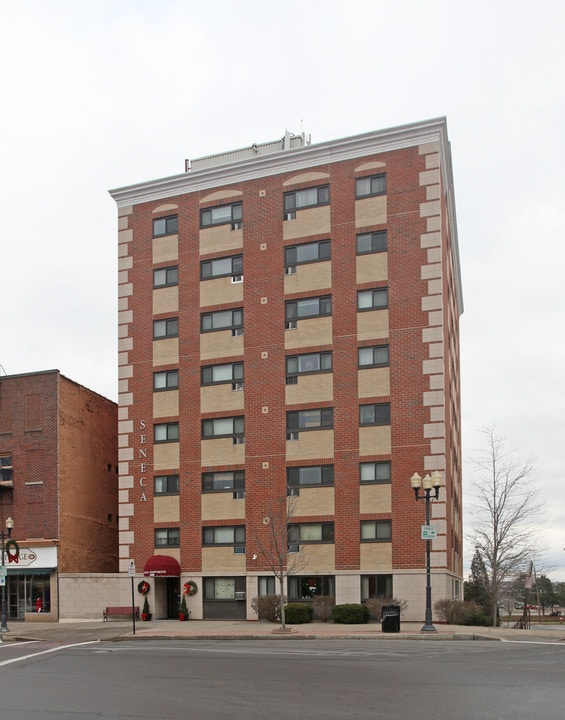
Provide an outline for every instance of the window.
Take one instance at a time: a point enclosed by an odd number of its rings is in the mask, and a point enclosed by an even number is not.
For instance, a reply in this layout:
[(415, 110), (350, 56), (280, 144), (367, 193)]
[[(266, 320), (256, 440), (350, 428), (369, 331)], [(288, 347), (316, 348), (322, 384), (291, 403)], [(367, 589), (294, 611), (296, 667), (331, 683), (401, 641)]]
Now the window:
[(288, 528), (288, 540), (289, 544), (320, 543), (334, 543), (334, 522), (320, 522), (318, 523), (310, 523), (290, 524)]
[(302, 244), (285, 248), (284, 253), (284, 261), (285, 267), (292, 266), (299, 264), (314, 262), (322, 260), (326, 260), (330, 258), (330, 241), (326, 240), (318, 242)]
[(157, 237), (165, 235), (174, 234), (178, 232), (178, 215), (172, 215), (166, 217), (158, 218), (153, 220), (153, 237)]
[(243, 255), (234, 256), (201, 262), (201, 279), (205, 280), (219, 277), (230, 276), (235, 276), (242, 275), (243, 271)]
[(244, 434), (244, 417), (236, 417), (234, 418), (220, 418), (202, 421), (202, 437), (206, 439), (222, 437), (233, 437), (235, 442), (235, 438), (243, 438)]
[(386, 192), (386, 174), (380, 174), (375, 176), (356, 179), (356, 198), (360, 198), (385, 194)]
[(230, 223), (235, 226), (240, 227), (242, 220), (242, 203), (236, 203), (234, 204), (224, 205), (201, 210), (200, 212), (201, 228), (217, 225), (226, 224)]
[(311, 353), (302, 355), (286, 357), (286, 375), (288, 376), (329, 371), (332, 369), (332, 352), (322, 352), (320, 353)]
[(288, 595), (290, 600), (308, 600), (320, 596), (331, 596), (335, 597), (335, 580), (334, 576), (299, 576), (293, 575), (287, 577), (288, 587)]
[(201, 377), (202, 385), (229, 383), (239, 384), (243, 382), (243, 362), (231, 363), (208, 366), (201, 367)]
[(358, 234), (356, 238), (356, 247), (358, 255), (362, 254), (383, 252), (387, 250), (387, 231), (381, 231), (379, 232)]
[(245, 526), (225, 527), (203, 527), (203, 545), (208, 546), (214, 545), (231, 546), (239, 545), (241, 546), (245, 544)]
[(154, 477), (154, 495), (166, 495), (179, 494), (179, 475), (160, 475)]
[(203, 596), (205, 601), (213, 601), (217, 600), (221, 601), (230, 600), (235, 601), (242, 593), (245, 598), (246, 582), (246, 578), (244, 577), (209, 577), (203, 578)]
[(393, 598), (393, 576), (390, 574), (382, 574), (378, 575), (361, 575), (361, 600), (364, 601), (373, 598)]
[(361, 405), (360, 408), (360, 425), (390, 425), (390, 403), (377, 403), (379, 404)]
[(0, 456), (0, 482), (2, 483), (11, 484), (13, 480), (13, 473), (12, 456), (10, 455)]
[(361, 521), (361, 541), (386, 542), (391, 542), (391, 520), (370, 520), (370, 521)]
[(287, 412), (287, 431), (306, 430), (315, 430), (333, 428), (333, 408), (326, 408), (324, 409), (307, 410), (301, 411)]
[(155, 530), (155, 547), (178, 547), (180, 544), (180, 532), (179, 528), (160, 528)]
[(287, 321), (291, 321), (301, 319), (319, 316), (326, 316), (331, 314), (332, 307), (331, 304), (331, 296), (308, 298), (295, 301), (290, 301), (285, 303), (285, 316)]
[(245, 488), (245, 471), (228, 471), (226, 472), (203, 473), (202, 478), (202, 489), (206, 492), (216, 492), (242, 490)]
[(173, 442), (177, 442), (179, 439), (179, 422), (173, 422), (169, 423), (154, 424), (154, 443)]
[(201, 314), (201, 331), (206, 332), (217, 331), (229, 329), (235, 330), (239, 330), (243, 328), (243, 310), (239, 307), (238, 309), (219, 311)]
[(329, 203), (329, 185), (315, 187), (284, 194), (284, 205), (285, 217), (290, 213), (302, 209), (319, 205), (324, 205)]
[(380, 346), (364, 347), (358, 349), (358, 356), (359, 368), (378, 367), (389, 366), (389, 345), (382, 345)]
[(272, 595), (276, 594), (276, 578), (271, 576), (260, 576), (258, 579), (258, 596)]
[(387, 308), (388, 306), (388, 288), (377, 288), (377, 289), (358, 291), (357, 296), (357, 310), (371, 310)]
[(390, 461), (378, 461), (376, 462), (364, 462), (360, 463), (360, 481), (362, 484), (369, 483), (391, 483), (391, 465)]
[(177, 389), (179, 385), (179, 374), (177, 369), (157, 372), (153, 373), (153, 387), (154, 391)]
[(174, 337), (178, 337), (178, 318), (169, 318), (162, 320), (155, 320), (153, 323), (153, 339), (160, 339)]
[(153, 288), (159, 288), (178, 285), (178, 266), (171, 266), (171, 267), (155, 269), (153, 272)]
[(292, 467), (287, 468), (287, 483), (289, 487), (329, 485), (333, 485), (334, 479), (334, 465), (324, 465), (322, 466), (314, 466)]

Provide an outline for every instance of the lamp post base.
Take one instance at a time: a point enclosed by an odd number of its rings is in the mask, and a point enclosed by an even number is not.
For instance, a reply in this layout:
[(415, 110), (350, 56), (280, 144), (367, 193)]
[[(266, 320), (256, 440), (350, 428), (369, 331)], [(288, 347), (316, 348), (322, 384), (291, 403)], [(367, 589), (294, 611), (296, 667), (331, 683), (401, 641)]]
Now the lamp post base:
[(426, 622), (421, 629), (421, 633), (422, 632), (434, 633), (438, 631), (432, 623), (428, 623)]

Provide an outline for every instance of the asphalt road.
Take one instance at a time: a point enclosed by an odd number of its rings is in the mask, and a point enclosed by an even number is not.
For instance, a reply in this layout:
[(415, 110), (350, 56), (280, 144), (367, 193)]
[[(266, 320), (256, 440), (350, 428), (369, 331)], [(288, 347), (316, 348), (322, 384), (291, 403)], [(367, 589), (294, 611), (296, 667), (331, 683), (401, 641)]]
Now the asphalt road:
[(277, 640), (245, 641), (175, 641), (151, 640), (72, 645), (44, 642), (0, 646), (0, 718), (8, 720), (94, 720), (135, 719), (242, 720), (289, 720), (293, 718), (419, 720), (555, 720), (563, 716), (563, 681), (565, 677), (565, 645), (552, 643), (458, 642), (405, 641), (401, 642)]

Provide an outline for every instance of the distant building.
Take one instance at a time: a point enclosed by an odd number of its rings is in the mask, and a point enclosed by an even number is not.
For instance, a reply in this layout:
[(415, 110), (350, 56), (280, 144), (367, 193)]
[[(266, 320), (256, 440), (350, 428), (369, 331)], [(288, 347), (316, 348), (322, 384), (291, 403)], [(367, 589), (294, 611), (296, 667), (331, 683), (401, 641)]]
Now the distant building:
[(270, 506), (296, 498), (287, 538), (292, 552), (307, 551), (307, 562), (288, 579), (288, 599), (308, 602), (320, 595), (334, 595), (338, 603), (358, 602), (382, 595), (407, 599), (410, 619), (424, 618), (425, 580), (424, 506), (415, 502), (409, 478), (440, 470), (444, 485), (432, 511), (437, 537), (432, 543), (433, 597), (457, 597), (461, 594), (462, 560), (459, 329), (462, 299), (450, 148), (444, 118), (313, 145), (301, 135), (185, 163), (186, 173), (110, 191), (119, 208), (119, 355), (120, 569), (124, 573), (132, 561), (154, 581), (151, 598), (154, 617), (175, 617), (182, 585), (191, 579), (199, 589), (189, 600), (192, 617), (256, 618), (250, 603), (255, 595), (275, 592), (274, 578), (262, 558), (259, 545)]
[(40, 607), (44, 618), (58, 619), (58, 573), (109, 573), (117, 571), (118, 508), (117, 485), (117, 404), (68, 379), (56, 369), (33, 373), (0, 377), (0, 522), (5, 531), (8, 518), (13, 520), (12, 538), (19, 548), (19, 557), (15, 557), (14, 544), (4, 556), (7, 573), (6, 584), (8, 620), (40, 619), (33, 616)]

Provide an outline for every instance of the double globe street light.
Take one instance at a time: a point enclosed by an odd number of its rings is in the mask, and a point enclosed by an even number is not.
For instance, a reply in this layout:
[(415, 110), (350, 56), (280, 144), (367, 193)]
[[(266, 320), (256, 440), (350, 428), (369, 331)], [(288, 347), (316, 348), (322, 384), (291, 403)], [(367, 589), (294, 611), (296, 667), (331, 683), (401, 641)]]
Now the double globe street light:
[(0, 632), (4, 633), (8, 631), (6, 613), (6, 576), (5, 561), (6, 539), (6, 534), (8, 540), (10, 539), (12, 530), (14, 524), (12, 518), (7, 518), (5, 522), (7, 532), (2, 528), (0, 533), (1, 541), (1, 566), (2, 570), (1, 575), (2, 582), (1, 605), (1, 623)]
[[(414, 473), (410, 480), (412, 489), (414, 490), (416, 501), (424, 498), (426, 505), (426, 526), (429, 527), (430, 523), (430, 503), (432, 499), (438, 499), (440, 486), (442, 485), (442, 475), (438, 471), (434, 471), (431, 476), (427, 473), (423, 479), (418, 473)], [(437, 632), (432, 620), (431, 591), (431, 569), (430, 565), (431, 549), (431, 540), (428, 536), (426, 539), (426, 598), (425, 621), (421, 631), (424, 632)], [(424, 494), (420, 494), (420, 490), (424, 490)]]

